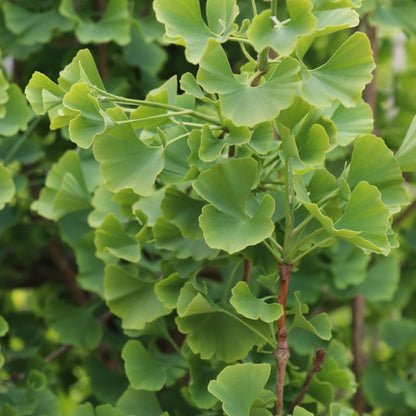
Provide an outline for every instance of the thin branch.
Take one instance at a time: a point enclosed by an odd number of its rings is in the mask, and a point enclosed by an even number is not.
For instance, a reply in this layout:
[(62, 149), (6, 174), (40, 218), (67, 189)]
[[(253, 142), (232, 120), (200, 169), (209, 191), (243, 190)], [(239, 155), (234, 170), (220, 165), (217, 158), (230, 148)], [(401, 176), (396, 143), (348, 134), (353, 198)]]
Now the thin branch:
[(283, 407), (284, 382), (286, 371), (286, 367), (290, 357), (290, 353), (287, 340), (286, 315), (286, 308), (288, 288), (291, 272), (293, 268), (293, 264), (279, 264), (280, 285), (279, 288), (279, 302), (283, 309), (283, 314), (278, 321), (278, 334), (277, 332), (278, 344), (274, 353), (276, 360), (277, 367), (276, 376), (276, 397), (277, 397), (275, 409), (276, 411), (276, 415), (281, 416)]
[(244, 281), (247, 283), (248, 283), (250, 279), (251, 267), (251, 263), (249, 260), (245, 259), (244, 261), (244, 265), (243, 280)]
[(308, 390), (313, 378), (316, 373), (321, 371), (323, 362), (325, 358), (326, 352), (324, 348), (320, 348), (316, 350), (311, 369), (310, 369), (304, 382), (301, 389), (298, 394), (289, 411), (289, 413), (293, 413), (295, 407), (301, 404)]
[(256, 15), (257, 17), (257, 11), (256, 2), (255, 0), (251, 0), (251, 4), (254, 18)]

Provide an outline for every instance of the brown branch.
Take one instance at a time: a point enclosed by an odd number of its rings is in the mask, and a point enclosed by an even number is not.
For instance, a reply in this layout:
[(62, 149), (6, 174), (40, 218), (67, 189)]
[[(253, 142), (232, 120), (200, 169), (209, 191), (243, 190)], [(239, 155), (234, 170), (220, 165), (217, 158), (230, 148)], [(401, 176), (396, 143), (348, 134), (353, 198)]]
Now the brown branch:
[(364, 367), (365, 365), (364, 354), (362, 346), (364, 329), (364, 297), (361, 295), (357, 295), (352, 301), (351, 305), (352, 309), (352, 318), (353, 340), (353, 370), (358, 386), (357, 390), (354, 396), (354, 410), (361, 416), (364, 414), (366, 407), (366, 401), (360, 384)]
[(301, 404), (308, 390), (313, 378), (316, 373), (321, 371), (323, 362), (325, 358), (326, 352), (322, 347), (316, 350), (311, 369), (310, 369), (304, 382), (301, 389), (298, 394), (289, 411), (289, 413), (293, 413), (295, 407)]
[(49, 254), (53, 262), (59, 270), (62, 277), (67, 287), (72, 294), (74, 298), (78, 305), (83, 306), (88, 302), (86, 294), (78, 287), (76, 280), (76, 274), (65, 255), (58, 239), (53, 238), (48, 245)]
[(249, 260), (245, 259), (244, 261), (244, 265), (243, 280), (244, 281), (247, 283), (248, 283), (250, 279), (251, 267), (251, 263)]
[(276, 415), (280, 416), (282, 414), (283, 404), (284, 382), (287, 364), (290, 357), (290, 353), (287, 340), (286, 315), (286, 309), (288, 288), (291, 272), (293, 268), (293, 264), (279, 264), (280, 285), (279, 288), (279, 302), (283, 309), (283, 314), (278, 321), (278, 334), (277, 332), (278, 344), (277, 348), (274, 353), (276, 360), (277, 367), (276, 378)]

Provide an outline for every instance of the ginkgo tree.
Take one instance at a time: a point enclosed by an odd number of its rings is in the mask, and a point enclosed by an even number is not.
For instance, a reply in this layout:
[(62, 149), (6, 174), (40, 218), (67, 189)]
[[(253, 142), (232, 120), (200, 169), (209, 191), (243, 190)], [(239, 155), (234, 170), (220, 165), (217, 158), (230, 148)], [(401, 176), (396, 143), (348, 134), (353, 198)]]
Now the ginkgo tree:
[[(246, 416), (329, 414), (333, 416), (355, 414), (348, 400), (357, 388), (349, 365), (347, 348), (332, 336), (332, 320), (322, 311), (308, 316), (308, 289), (296, 290), (298, 275), (309, 273), (314, 277), (314, 253), (339, 251), (356, 256), (365, 267), (371, 253), (387, 256), (399, 245), (392, 227), (393, 217), (409, 202), (401, 170), (413, 170), (414, 125), (396, 155), (373, 132), (372, 110), (361, 97), (375, 67), (371, 45), (365, 33), (350, 30), (359, 24), (359, 0), (288, 0), (284, 3), (228, 0), (154, 0), (155, 18), (165, 26), (164, 42), (182, 46), (187, 60), (196, 70), (172, 77), (140, 99), (128, 98), (111, 91), (102, 80), (89, 49), (80, 50), (55, 81), (36, 71), (25, 89), (26, 97), (37, 116), (48, 115), (51, 130), (62, 130), (74, 145), (51, 168), (38, 198), (31, 206), (36, 213), (59, 224), (62, 237), (74, 250), (81, 288), (96, 294), (88, 308), (76, 308), (65, 301), (49, 300), (44, 311), (45, 320), (65, 344), (92, 350), (98, 346), (104, 334), (92, 311), (104, 304), (121, 320), (122, 356), (129, 385), (116, 401), (94, 407), (90, 402), (78, 406), (73, 415), (138, 415), (155, 416), (180, 414)], [(81, 42), (104, 42), (126, 17), (112, 0), (100, 22), (110, 28), (96, 33), (76, 12), (70, 1), (63, 1), (58, 11), (74, 25)], [(309, 56), (314, 47), (328, 37), (338, 44), (329, 58), (317, 63)], [(5, 188), (1, 195), (6, 203), (14, 195), (10, 172), (2, 165)], [(129, 42), (124, 25), (118, 44)], [(238, 55), (238, 65), (228, 59), (228, 51)], [(41, 375), (33, 373), (34, 384), (42, 382)]]

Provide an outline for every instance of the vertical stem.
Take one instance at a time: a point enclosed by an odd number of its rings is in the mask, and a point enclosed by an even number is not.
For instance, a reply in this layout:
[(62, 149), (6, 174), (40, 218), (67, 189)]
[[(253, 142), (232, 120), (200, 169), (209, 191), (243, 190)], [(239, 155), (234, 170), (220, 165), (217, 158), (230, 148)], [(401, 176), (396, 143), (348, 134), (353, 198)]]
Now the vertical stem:
[(243, 280), (244, 281), (247, 283), (248, 283), (250, 279), (251, 267), (251, 263), (249, 260), (245, 259), (244, 261), (244, 265)]
[(284, 257), (288, 255), (291, 251), (290, 242), (292, 235), (294, 218), (293, 217), (293, 175), (291, 163), (291, 158), (286, 157), (285, 164), (285, 187), (286, 191), (285, 196), (285, 210), (286, 214), (285, 221), (285, 226), (283, 252)]
[(283, 407), (284, 382), (287, 364), (290, 357), (290, 353), (287, 340), (286, 315), (286, 308), (288, 288), (291, 272), (293, 268), (293, 264), (279, 264), (280, 285), (279, 288), (279, 302), (282, 306), (283, 310), (283, 315), (278, 321), (278, 330), (277, 334), (278, 342), (277, 348), (274, 353), (276, 360), (277, 367), (276, 378), (276, 398), (277, 396), (275, 411), (276, 409), (276, 415), (281, 416)]
[(278, 0), (271, 0), (271, 16), (276, 16), (277, 12), (277, 6)]

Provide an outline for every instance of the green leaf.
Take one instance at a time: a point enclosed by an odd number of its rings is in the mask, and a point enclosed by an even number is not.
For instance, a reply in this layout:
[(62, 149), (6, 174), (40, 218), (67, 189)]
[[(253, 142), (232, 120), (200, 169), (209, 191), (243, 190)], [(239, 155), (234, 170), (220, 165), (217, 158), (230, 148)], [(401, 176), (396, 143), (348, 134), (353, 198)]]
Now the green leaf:
[(338, 143), (342, 146), (346, 146), (352, 143), (358, 135), (366, 134), (371, 132), (373, 128), (373, 115), (370, 105), (361, 100), (355, 107), (347, 108), (338, 102), (334, 102), (332, 106), (324, 111), (325, 116), (331, 119), (335, 124), (338, 130), (337, 135)]
[(51, 299), (47, 304), (45, 310), (45, 318), (48, 324), (53, 329), (59, 334), (59, 338), (62, 344), (70, 344), (78, 347), (82, 347), (90, 349), (96, 348), (100, 342), (102, 337), (102, 327), (88, 309), (79, 307), (73, 306), (59, 299)]
[(73, 117), (69, 122), (69, 136), (71, 140), (80, 147), (85, 149), (89, 148), (94, 140), (99, 134), (103, 133), (107, 125), (112, 125), (113, 123), (105, 114), (101, 109), (96, 98), (91, 95), (88, 85), (84, 82), (79, 82), (71, 86), (69, 92), (63, 97), (64, 113), (66, 108), (70, 109), (70, 113)]
[(315, 69), (303, 73), (304, 80), (303, 97), (309, 102), (314, 105), (324, 107), (329, 107), (337, 99), (346, 107), (355, 107), (361, 98), (361, 94), (366, 84), (370, 81), (372, 77), (371, 73), (375, 66), (373, 60), (371, 47), (368, 38), (364, 33), (356, 32), (344, 42), (326, 63)]
[(130, 386), (123, 394), (120, 398), (117, 403), (117, 408), (122, 411), (123, 415), (136, 416), (168, 416), (164, 414), (162, 415), (163, 411), (159, 403), (155, 393), (146, 391), (137, 390), (133, 390)]
[(357, 416), (357, 413), (352, 409), (339, 404), (333, 403), (332, 403), (330, 407), (330, 416)]
[(6, 335), (9, 330), (9, 326), (7, 322), (4, 318), (4, 317), (0, 315), (0, 337), (2, 337)]
[(27, 383), (28, 387), (32, 390), (40, 391), (45, 389), (47, 386), (48, 382), (47, 378), (45, 374), (35, 369), (32, 369), (29, 373), (27, 379)]
[(336, 0), (338, 1), (326, 0), (315, 0), (313, 14), (317, 18), (316, 33), (317, 36), (325, 36), (332, 33), (337, 32), (350, 27), (356, 27), (359, 23), (359, 16), (357, 12), (351, 9), (351, 6), (356, 7), (352, 1), (344, 1)]
[(175, 319), (179, 330), (183, 333), (187, 334), (187, 342), (192, 351), (196, 354), (199, 353), (202, 359), (209, 359), (215, 355), (221, 360), (228, 362), (232, 362), (244, 358), (254, 345), (261, 345), (272, 342), (270, 336), (270, 329), (268, 325), (260, 321), (254, 321), (239, 317), (228, 311), (212, 303), (201, 294), (197, 294), (186, 306), (182, 306), (183, 312), (178, 304), (178, 311), (179, 317)]
[(286, 5), (289, 16), (288, 22), (275, 22), (271, 20), (271, 10), (266, 10), (254, 17), (247, 33), (248, 38), (258, 53), (267, 47), (271, 47), (281, 56), (286, 56), (291, 54), (295, 48), (298, 40), (301, 36), (307, 35), (312, 33), (316, 25), (317, 21), (316, 17), (312, 14), (312, 9), (313, 5), (311, 0), (287, 0)]
[(392, 214), (399, 211), (401, 205), (409, 204), (408, 197), (406, 192), (402, 185), (404, 180), (398, 163), (394, 157), (393, 153), (387, 147), (381, 138), (371, 135), (365, 135), (358, 138), (355, 144), (347, 176), (347, 180), (351, 188), (355, 187), (360, 181), (364, 180), (372, 185), (376, 186), (381, 193), (381, 198), (383, 202), (389, 209)]
[(274, 209), (274, 200), (269, 195), (265, 195), (260, 202), (250, 197), (251, 190), (255, 183), (257, 172), (257, 162), (250, 158), (230, 159), (223, 163), (213, 166), (208, 171), (204, 171), (192, 185), (198, 194), (211, 204), (203, 208), (199, 221), (205, 239), (209, 247), (223, 249), (230, 253), (234, 253), (243, 249), (248, 246), (257, 244), (270, 236), (274, 229), (274, 225), (271, 219)]
[[(113, 192), (117, 192), (123, 189), (131, 189), (139, 195), (150, 195), (154, 192), (153, 187), (156, 178), (163, 168), (163, 149), (160, 147), (151, 147), (141, 141), (133, 129), (130, 124), (120, 124), (108, 129), (105, 133), (96, 138), (93, 148), (94, 155), (101, 164), (101, 170), (106, 187)], [(108, 115), (116, 121), (124, 121), (128, 119), (120, 108), (115, 108), (107, 111)]]
[(249, 285), (245, 282), (238, 282), (236, 286), (232, 289), (232, 295), (230, 302), (237, 312), (247, 318), (255, 320), (260, 319), (265, 322), (273, 322), (279, 319), (283, 314), (283, 310), (281, 305), (276, 303), (269, 304), (262, 300), (255, 297), (250, 290)]
[(72, 416), (123, 416), (119, 410), (108, 404), (98, 406), (94, 409), (90, 403), (85, 403), (85, 404), (78, 406)]
[(15, 191), (15, 187), (11, 171), (7, 168), (0, 162), (0, 209), (3, 209), (6, 203), (10, 202), (14, 195)]
[(170, 42), (185, 46), (185, 55), (188, 61), (192, 63), (197, 64), (200, 60), (207, 43), (211, 38), (213, 42), (225, 42), (230, 34), (238, 27), (233, 23), (238, 13), (238, 7), (235, 0), (208, 0), (206, 6), (208, 26), (202, 18), (199, 0), (178, 0), (173, 3), (168, 0), (155, 0), (153, 6), (156, 13), (156, 18), (166, 26), (166, 39)]
[(4, 104), (5, 116), (0, 119), (0, 134), (4, 136), (13, 136), (20, 130), (27, 130), (28, 122), (31, 120), (33, 113), (27, 105), (24, 94), (16, 84), (10, 84), (10, 85), (7, 91), (9, 97), (8, 101)]
[(156, 248), (172, 251), (177, 258), (184, 259), (191, 257), (197, 261), (215, 257), (218, 251), (208, 246), (202, 238), (194, 238), (184, 237), (178, 227), (163, 217), (159, 217), (156, 221), (153, 228), (153, 233), (155, 240), (155, 244)]
[(66, 152), (52, 168), (47, 176), (45, 186), (41, 191), (39, 199), (32, 204), (32, 209), (36, 211), (45, 218), (57, 220), (70, 213), (84, 210), (91, 207), (90, 202), (91, 197), (88, 191), (83, 170), (79, 156), (75, 151), (71, 150)]
[(390, 320), (386, 320), (382, 322), (380, 330), (380, 334), (383, 340), (395, 351), (400, 351), (404, 349), (409, 343), (415, 340), (416, 334), (416, 323), (408, 318), (399, 318), (401, 319)]
[(294, 410), (293, 416), (312, 416), (314, 415), (303, 408), (296, 406)]
[(416, 116), (415, 116), (398, 150), (395, 155), (396, 158), (400, 166), (401, 170), (405, 171), (410, 172), (416, 171)]
[(137, 390), (142, 390), (157, 391), (161, 389), (166, 382), (166, 372), (164, 366), (155, 359), (145, 348), (142, 343), (136, 340), (131, 340), (127, 342), (122, 351), (122, 357), (125, 362), (126, 374), (133, 388)]
[(71, 30), (72, 23), (60, 15), (57, 9), (53, 8), (44, 12), (33, 13), (24, 8), (10, 2), (6, 2), (3, 6), (3, 10), (5, 19), (5, 23), (8, 29), (16, 35), (18, 36), (18, 42), (25, 45), (31, 45), (39, 43), (46, 43), (50, 41), (55, 30), (64, 31)]
[(252, 127), (257, 124), (275, 118), (281, 110), (289, 106), (293, 101), (299, 85), (299, 64), (292, 58), (284, 58), (280, 64), (271, 67), (264, 82), (257, 86), (252, 86), (245, 82), (241, 82), (234, 76), (223, 48), (216, 41), (210, 40), (201, 59), (200, 66), (197, 76), (198, 81), (207, 92), (218, 93), (220, 98), (224, 117), (228, 118), (237, 126), (247, 126)]
[(302, 328), (313, 333), (315, 335), (322, 339), (327, 340), (331, 339), (332, 335), (331, 331), (332, 325), (326, 313), (322, 313), (313, 317), (309, 322), (303, 315), (302, 305), (300, 299), (300, 292), (295, 292), (295, 301), (294, 318), (292, 323), (288, 331), (289, 331), (293, 328)]
[(155, 280), (148, 280), (138, 277), (134, 268), (123, 268), (111, 265), (107, 265), (105, 272), (105, 298), (108, 305), (113, 313), (121, 318), (123, 328), (128, 329), (143, 329), (148, 322), (151, 322), (160, 317), (168, 314), (171, 309), (166, 308), (163, 304), (157, 297), (154, 291)]
[(139, 261), (141, 257), (140, 247), (137, 240), (128, 233), (123, 227), (118, 219), (113, 213), (109, 213), (104, 220), (96, 232), (95, 244), (99, 253), (103, 253), (107, 251), (118, 258), (135, 263)]
[[(208, 391), (221, 400), (224, 412), (229, 416), (250, 416), (250, 411), (254, 403), (260, 395), (270, 375), (270, 364), (264, 364), (244, 363), (225, 367), (218, 376), (216, 380), (211, 381), (208, 386)], [(244, 383), (240, 382), (244, 379)]]
[(72, 0), (62, 0), (59, 10), (61, 14), (76, 23), (76, 34), (81, 43), (105, 43), (110, 41), (114, 41), (120, 45), (126, 45), (130, 40), (130, 22), (128, 4), (128, 0), (110, 0), (103, 14), (97, 22), (91, 20), (83, 19), (76, 13)]

